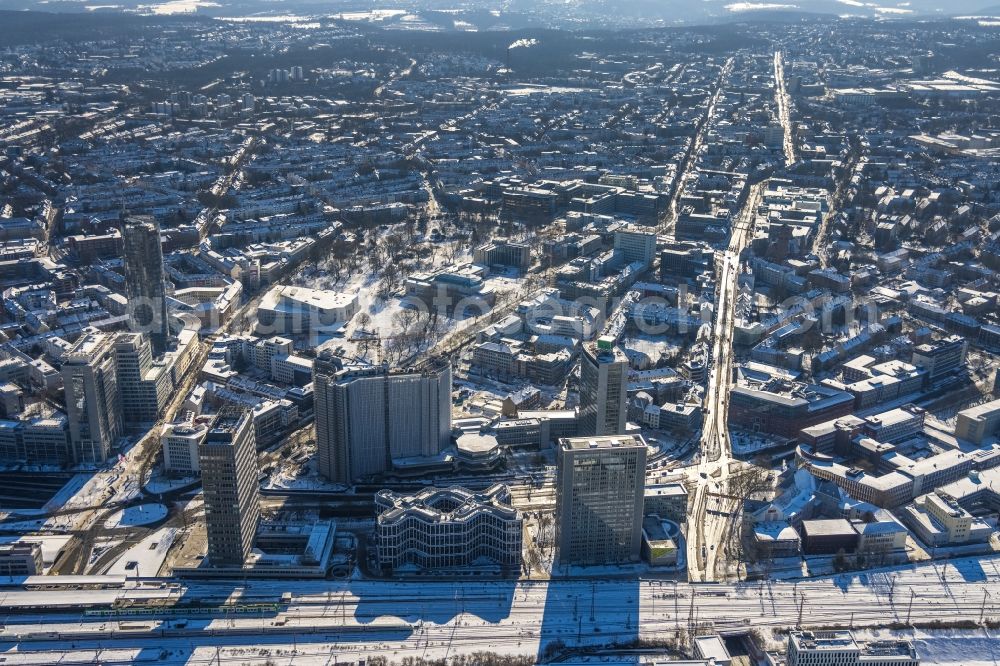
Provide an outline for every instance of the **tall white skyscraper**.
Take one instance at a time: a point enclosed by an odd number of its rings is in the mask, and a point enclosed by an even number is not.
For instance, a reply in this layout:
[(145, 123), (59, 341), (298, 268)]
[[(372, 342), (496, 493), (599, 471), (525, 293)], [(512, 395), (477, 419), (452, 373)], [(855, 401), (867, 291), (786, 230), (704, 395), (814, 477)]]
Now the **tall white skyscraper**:
[(362, 477), (389, 471), (393, 459), (436, 455), (451, 443), (451, 369), (448, 364), (429, 372), (391, 372), (385, 366), (373, 367), (344, 366), (336, 357), (321, 355), (314, 364), (315, 421), (320, 474), (335, 482), (352, 483)]

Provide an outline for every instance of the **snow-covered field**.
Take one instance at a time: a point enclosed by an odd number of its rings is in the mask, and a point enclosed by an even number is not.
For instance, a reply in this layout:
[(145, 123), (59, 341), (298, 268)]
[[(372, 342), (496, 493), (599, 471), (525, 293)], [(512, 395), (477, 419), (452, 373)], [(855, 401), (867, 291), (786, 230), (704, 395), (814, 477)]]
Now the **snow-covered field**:
[(125, 552), (108, 570), (108, 575), (118, 575), (150, 577), (155, 576), (162, 565), (169, 549), (178, 534), (178, 530), (174, 528), (167, 528), (153, 533)]
[(163, 476), (153, 476), (147, 482), (144, 487), (147, 492), (154, 494), (164, 493), (191, 485), (198, 481), (197, 477), (179, 477), (175, 478)]
[[(544, 581), (487, 581), (255, 580), (186, 582), (178, 590), (133, 586), (128, 590), (95, 590), (78, 593), (59, 591), (8, 593), (0, 603), (10, 620), (0, 632), (0, 640), (22, 637), (9, 663), (37, 663), (42, 653), (52, 662), (65, 657), (67, 642), (53, 640), (50, 632), (71, 633), (77, 650), (104, 648), (132, 650), (130, 659), (138, 663), (166, 652), (165, 663), (209, 663), (216, 654), (222, 663), (255, 663), (292, 658), (295, 664), (334, 663), (381, 654), (396, 660), (417, 656), (428, 658), (486, 650), (533, 655), (553, 644), (604, 646), (637, 640), (663, 640), (693, 620), (715, 631), (787, 629), (800, 622), (807, 627), (837, 626), (879, 630), (891, 624), (973, 621), (1000, 618), (1000, 567), (997, 558), (970, 559), (790, 581), (757, 581), (734, 584), (690, 584), (644, 574), (616, 577), (616, 569), (598, 576)], [(182, 629), (171, 624), (171, 617), (141, 616), (123, 621), (143, 628), (108, 633), (108, 618), (84, 619), (77, 613), (47, 615), (42, 625), (31, 615), (18, 616), (14, 605), (51, 599), (109, 602), (124, 595), (140, 605), (149, 599), (233, 599), (237, 593), (241, 603), (279, 601), (284, 592), (292, 595), (277, 613), (189, 618)], [(914, 635), (927, 664), (993, 664), (993, 654), (1000, 654), (1000, 642), (991, 631), (923, 631)], [(134, 547), (137, 562), (140, 550), (160, 551), (149, 542)], [(155, 561), (138, 564), (142, 576)]]
[(125, 508), (114, 513), (105, 522), (104, 527), (110, 529), (122, 527), (131, 527), (148, 525), (163, 520), (169, 514), (166, 506), (156, 503), (146, 503)]

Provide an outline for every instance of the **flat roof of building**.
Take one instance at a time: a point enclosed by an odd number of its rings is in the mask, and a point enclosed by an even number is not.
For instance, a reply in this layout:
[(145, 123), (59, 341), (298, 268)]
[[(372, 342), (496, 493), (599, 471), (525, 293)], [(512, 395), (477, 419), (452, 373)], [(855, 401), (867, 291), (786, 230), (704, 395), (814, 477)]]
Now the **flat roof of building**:
[(559, 440), (561, 450), (596, 450), (622, 448), (646, 448), (645, 442), (640, 436), (628, 435), (616, 435), (612, 436), (600, 436), (565, 438)]
[(644, 491), (645, 497), (668, 497), (672, 496), (679, 497), (685, 497), (689, 494), (683, 484), (679, 483), (672, 483), (668, 484), (663, 484), (646, 486)]
[(92, 360), (102, 350), (111, 344), (113, 336), (106, 333), (95, 331), (89, 331), (79, 338), (68, 351), (66, 361), (68, 363), (87, 363)]
[(814, 650), (829, 650), (860, 649), (851, 632), (847, 631), (828, 631), (826, 632), (791, 632), (790, 637), (799, 649)]
[(995, 400), (971, 407), (961, 411), (959, 415), (972, 419), (986, 418), (1000, 412), (1000, 399)]
[(694, 642), (697, 654), (701, 657), (708, 660), (714, 659), (716, 664), (720, 664), (729, 663), (732, 658), (724, 642), (720, 636), (716, 635), (696, 636)]
[(905, 408), (896, 408), (873, 415), (866, 418), (867, 422), (873, 425), (879, 425), (886, 427), (903, 423), (916, 419), (921, 418), (922, 414), (919, 412), (915, 412)]
[(266, 294), (259, 307), (263, 309), (275, 309), (280, 307), (283, 301), (289, 301), (322, 310), (331, 310), (348, 306), (356, 300), (356, 294), (350, 294), (327, 290), (320, 290), (295, 286), (280, 285), (275, 287)]
[(851, 537), (857, 535), (857, 532), (852, 524), (846, 519), (840, 518), (838, 519), (826, 519), (808, 520), (802, 521), (802, 528), (804, 535), (808, 537), (823, 536)]
[(787, 521), (765, 521), (754, 525), (753, 529), (756, 540), (762, 542), (797, 542), (801, 539), (798, 533)]
[(930, 474), (936, 471), (957, 466), (967, 462), (971, 465), (971, 460), (967, 454), (958, 450), (949, 450), (939, 454), (925, 458), (910, 465), (903, 469), (907, 474), (915, 477)]
[(655, 515), (644, 517), (642, 524), (642, 532), (647, 541), (652, 542), (670, 542), (676, 545), (675, 537), (679, 527), (671, 521), (667, 521)]

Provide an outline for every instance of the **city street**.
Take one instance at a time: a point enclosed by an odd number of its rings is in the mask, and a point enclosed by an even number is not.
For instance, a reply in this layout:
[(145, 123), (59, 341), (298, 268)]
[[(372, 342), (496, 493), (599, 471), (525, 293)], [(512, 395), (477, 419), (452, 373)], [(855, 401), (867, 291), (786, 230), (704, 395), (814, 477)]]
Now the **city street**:
[[(691, 470), (689, 477), (697, 482), (697, 489), (689, 503), (688, 563), (690, 581), (716, 581), (725, 538), (729, 531), (731, 518), (726, 511), (708, 511), (709, 493), (726, 494), (726, 483), (732, 467), (731, 446), (728, 433), (728, 397), (732, 382), (733, 351), (732, 346), (736, 299), (739, 288), (739, 256), (749, 243), (755, 211), (764, 190), (764, 183), (752, 187), (746, 203), (734, 225), (728, 249), (717, 255), (718, 282), (711, 362), (712, 366), (705, 401), (707, 411), (703, 427), (701, 463)], [(730, 502), (722, 500), (728, 510)]]
[(774, 69), (776, 100), (778, 104), (780, 122), (784, 130), (783, 148), (786, 159), (786, 165), (792, 165), (796, 160), (795, 142), (790, 115), (791, 98), (787, 89), (783, 58), (781, 51), (776, 51), (774, 55)]

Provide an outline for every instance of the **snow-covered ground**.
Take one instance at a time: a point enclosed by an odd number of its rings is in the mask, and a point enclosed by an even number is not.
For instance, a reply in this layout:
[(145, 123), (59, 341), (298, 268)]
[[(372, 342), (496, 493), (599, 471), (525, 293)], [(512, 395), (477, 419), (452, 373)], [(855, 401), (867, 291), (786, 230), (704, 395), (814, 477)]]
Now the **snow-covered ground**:
[(119, 537), (102, 536), (94, 539), (93, 547), (90, 554), (87, 564), (87, 570), (90, 570), (110, 549), (119, 547), (123, 543), (123, 539)]
[(164, 493), (191, 485), (198, 481), (197, 477), (179, 477), (175, 478), (159, 475), (155, 475), (148, 480), (144, 487), (148, 493), (157, 494)]
[(147, 525), (163, 520), (169, 514), (166, 506), (156, 503), (147, 503), (129, 507), (115, 512), (105, 522), (104, 527), (110, 529), (122, 527), (130, 527)]
[(89, 474), (77, 474), (70, 479), (56, 495), (51, 498), (42, 509), (46, 511), (53, 511), (61, 508), (69, 502), (74, 496), (83, 491), (89, 492), (93, 490), (93, 476)]
[(774, 448), (786, 446), (789, 442), (774, 439), (759, 435), (753, 435), (736, 431), (730, 431), (731, 439), (734, 454), (744, 456), (762, 452)]
[[(100, 506), (113, 499), (107, 487), (116, 475), (112, 472), (89, 472), (74, 475), (45, 505), (42, 509), (32, 510), (17, 510), (16, 513), (24, 516), (37, 515), (39, 518), (30, 518), (16, 522), (4, 523), (5, 530), (26, 532), (37, 531), (53, 531), (60, 532), (73, 529), (78, 515), (72, 511)], [(58, 515), (48, 515), (55, 512), (63, 512)]]
[(309, 458), (304, 464), (298, 464), (290, 460), (282, 460), (265, 481), (263, 487), (267, 489), (275, 489), (297, 491), (325, 491), (346, 492), (350, 490), (348, 486), (329, 482), (318, 473), (314, 450), (309, 452)]
[(155, 576), (162, 565), (169, 549), (178, 533), (177, 528), (167, 528), (153, 533), (125, 552), (109, 569), (107, 573), (111, 575), (121, 575), (137, 577), (148, 577)]
[[(186, 581), (177, 589), (143, 586), (131, 581), (126, 595), (140, 605), (151, 599), (232, 599), (237, 592), (241, 603), (278, 602), (284, 593), (291, 595), (276, 613), (191, 618), (181, 633), (165, 618), (144, 615), (120, 620), (146, 629), (120, 630), (108, 636), (108, 618), (81, 618), (79, 612), (38, 616), (17, 614), (16, 604), (52, 601), (110, 603), (124, 594), (119, 590), (9, 592), (0, 603), (9, 621), (0, 631), (0, 641), (21, 635), (16, 657), (45, 651), (52, 664), (68, 649), (66, 641), (53, 640), (50, 632), (73, 632), (76, 649), (132, 649), (137, 663), (167, 650), (169, 663), (201, 660), (208, 663), (219, 648), (223, 664), (239, 662), (239, 655), (293, 658), (295, 664), (329, 663), (335, 654), (341, 662), (380, 654), (398, 660), (412, 656), (431, 658), (488, 650), (535, 656), (554, 643), (591, 646), (669, 637), (692, 618), (715, 631), (789, 629), (797, 624), (801, 612), (803, 626), (838, 626), (877, 630), (891, 624), (950, 622), (1000, 617), (1000, 606), (991, 602), (1000, 596), (1000, 559), (968, 558), (953, 561), (790, 581), (758, 581), (730, 584), (694, 584), (662, 578), (650, 571), (623, 575), (620, 569), (581, 572), (595, 577), (530, 581), (494, 580), (441, 581), (297, 580)], [(992, 632), (926, 632), (917, 636), (919, 650), (926, 650), (925, 663), (967, 664), (993, 663), (992, 653), (1000, 647)], [(149, 540), (136, 546), (122, 561), (137, 561), (141, 577), (160, 560), (143, 558), (141, 550), (158, 551)]]

